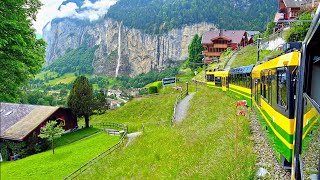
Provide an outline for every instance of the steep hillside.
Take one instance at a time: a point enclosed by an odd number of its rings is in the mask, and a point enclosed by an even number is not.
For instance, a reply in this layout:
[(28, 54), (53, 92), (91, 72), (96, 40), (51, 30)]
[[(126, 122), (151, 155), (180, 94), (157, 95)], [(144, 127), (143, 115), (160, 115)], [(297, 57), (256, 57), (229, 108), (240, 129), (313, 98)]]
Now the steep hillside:
[(229, 1), (208, 0), (204, 1), (196, 0), (174, 0), (170, 1), (166, 0), (112, 0), (108, 1), (86, 0), (68, 0), (63, 2), (59, 9), (58, 18), (51, 21), (43, 30), (43, 37), (48, 44), (46, 54), (46, 64), (49, 65), (70, 51), (84, 46), (91, 49), (96, 47), (92, 63), (94, 74), (101, 75), (106, 75), (110, 77), (127, 76), (134, 76), (156, 70), (161, 70), (177, 65), (188, 57), (188, 45), (195, 34), (200, 34), (211, 29), (221, 28), (228, 29), (263, 29), (264, 23), (271, 19), (276, 8), (276, 0), (255, 0), (249, 1), (245, 0)]
[(228, 29), (262, 30), (264, 29), (266, 22), (270, 21), (276, 10), (278, 0), (230, 0), (226, 1), (216, 0), (138, 0), (120, 0), (113, 6), (111, 6), (107, 14), (107, 17), (123, 22), (127, 26), (131, 28), (137, 28), (149, 33), (156, 33), (154, 34), (165, 32), (174, 28), (179, 28), (185, 24), (189, 25), (201, 22), (208, 22), (216, 24), (219, 28)]

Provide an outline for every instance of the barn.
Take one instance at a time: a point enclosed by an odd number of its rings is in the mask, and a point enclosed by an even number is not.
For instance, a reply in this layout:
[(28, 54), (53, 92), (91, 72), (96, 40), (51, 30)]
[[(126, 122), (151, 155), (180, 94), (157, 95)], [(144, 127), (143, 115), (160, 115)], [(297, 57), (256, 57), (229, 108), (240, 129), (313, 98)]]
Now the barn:
[(22, 104), (4, 103), (0, 103), (0, 140), (3, 141), (9, 140), (12, 141), (26, 141), (30, 135), (34, 134), (39, 135), (41, 127), (45, 126), (46, 122), (52, 120), (56, 120), (65, 131), (69, 131), (73, 129), (77, 128), (77, 118), (73, 115), (71, 110), (67, 108), (59, 107), (46, 106), (34, 105)]

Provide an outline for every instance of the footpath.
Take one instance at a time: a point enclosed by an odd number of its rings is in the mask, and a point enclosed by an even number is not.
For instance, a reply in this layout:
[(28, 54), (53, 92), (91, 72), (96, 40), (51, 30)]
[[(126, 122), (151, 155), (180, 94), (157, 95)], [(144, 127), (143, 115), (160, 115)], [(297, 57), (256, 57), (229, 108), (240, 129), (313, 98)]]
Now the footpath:
[(190, 101), (193, 97), (195, 93), (191, 93), (184, 98), (184, 99), (179, 102), (176, 108), (175, 114), (175, 118), (174, 123), (178, 123), (182, 122), (182, 120), (186, 117), (188, 110), (190, 102)]

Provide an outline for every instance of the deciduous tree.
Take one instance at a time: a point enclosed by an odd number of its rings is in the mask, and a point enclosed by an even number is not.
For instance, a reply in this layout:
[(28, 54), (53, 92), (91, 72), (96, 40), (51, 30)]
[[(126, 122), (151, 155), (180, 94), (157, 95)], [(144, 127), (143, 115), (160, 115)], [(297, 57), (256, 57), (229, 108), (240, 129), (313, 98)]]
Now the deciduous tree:
[(35, 31), (32, 27), (32, 20), (35, 20), (37, 12), (41, 5), (40, 0), (1, 0), (0, 3), (0, 75), (0, 101), (10, 102), (14, 102), (18, 101), (21, 92), (20, 88), (24, 83), (33, 78), (34, 75), (41, 69), (45, 56), (45, 41), (36, 39)]
[(64, 129), (58, 125), (56, 121), (50, 121), (46, 123), (46, 126), (41, 128), (40, 130), (40, 134), (38, 136), (43, 139), (48, 139), (50, 142), (51, 140), (53, 153), (54, 155), (54, 139), (61, 137), (61, 136), (64, 132)]

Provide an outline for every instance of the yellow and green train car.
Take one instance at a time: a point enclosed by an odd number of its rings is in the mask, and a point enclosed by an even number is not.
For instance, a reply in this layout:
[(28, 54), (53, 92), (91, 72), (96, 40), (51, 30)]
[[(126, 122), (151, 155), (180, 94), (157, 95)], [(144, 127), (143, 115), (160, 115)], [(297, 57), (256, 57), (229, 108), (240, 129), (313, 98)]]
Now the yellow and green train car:
[(260, 112), (274, 135), (275, 145), (281, 157), (277, 157), (283, 160), (284, 165), (290, 165), (289, 163), (292, 159), (294, 134), (295, 131), (294, 126), (295, 122), (294, 118), (295, 106), (295, 102), (294, 98), (296, 89), (297, 67), (299, 66), (300, 52), (293, 52), (278, 57), (253, 68), (252, 73), (252, 92), (253, 102)]
[(252, 105), (252, 95), (251, 91), (252, 87), (252, 83), (251, 72), (254, 66), (255, 65), (250, 65), (248, 66), (238, 67), (230, 69), (229, 72), (229, 79), (228, 77), (229, 83), (229, 91), (235, 95), (237, 99), (246, 100), (247, 102), (247, 106), (251, 107)]
[(212, 87), (222, 89), (222, 91), (227, 91), (228, 87), (228, 71), (208, 71), (206, 74), (207, 78), (207, 82), (206, 82), (209, 87)]

